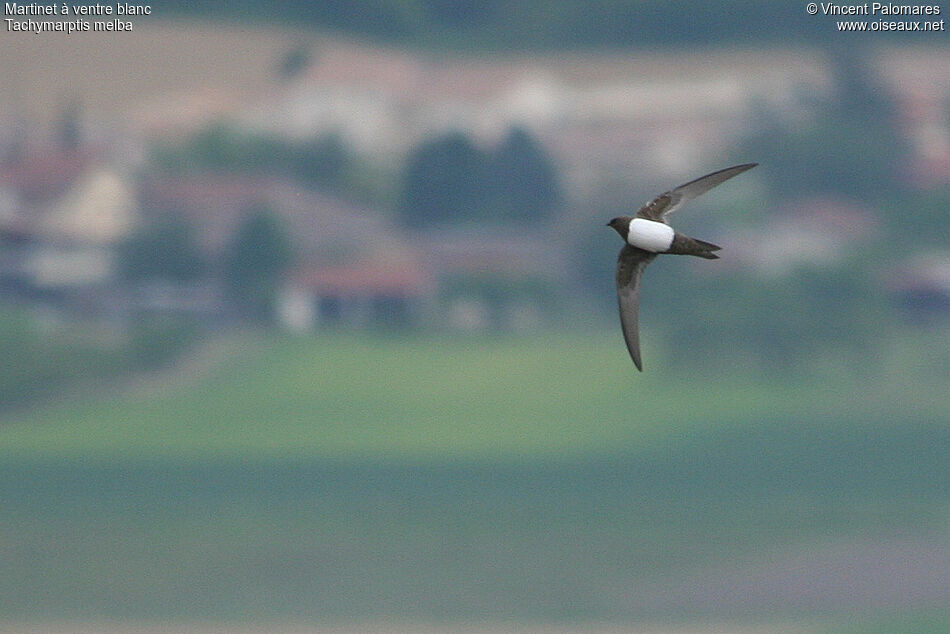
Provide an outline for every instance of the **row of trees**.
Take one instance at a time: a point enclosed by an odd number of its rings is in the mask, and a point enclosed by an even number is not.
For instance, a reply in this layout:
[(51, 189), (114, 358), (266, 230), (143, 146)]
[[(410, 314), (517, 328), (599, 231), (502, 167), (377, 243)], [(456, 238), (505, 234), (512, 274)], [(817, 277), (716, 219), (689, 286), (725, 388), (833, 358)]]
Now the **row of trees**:
[(524, 128), (515, 127), (494, 147), (482, 149), (467, 135), (461, 132), (451, 132), (422, 142), (407, 156), (404, 172), (390, 192), (382, 192), (370, 166), (362, 163), (339, 136), (331, 134), (302, 141), (293, 141), (274, 135), (242, 131), (226, 123), (218, 123), (201, 130), (182, 143), (155, 146), (152, 155), (153, 166), (166, 171), (211, 172), (254, 175), (271, 174), (294, 180), (305, 186), (366, 200), (386, 200), (395, 205), (398, 217), (407, 226), (493, 222), (522, 222), (550, 216), (561, 202), (562, 193), (555, 165), (540, 143)]
[(265, 319), (270, 316), (277, 287), (281, 277), (292, 262), (292, 250), (290, 241), (274, 213), (266, 207), (260, 206), (248, 210), (235, 232), (220, 261), (210, 261), (196, 242), (193, 229), (180, 214), (165, 215), (146, 225), (119, 248), (120, 269), (125, 280), (134, 283), (157, 279), (185, 283), (211, 276), (220, 280), (234, 306), (241, 314), (254, 319)]
[(354, 167), (354, 158), (349, 149), (337, 135), (330, 134), (301, 141), (293, 141), (278, 135), (247, 132), (227, 123), (219, 122), (202, 129), (182, 143), (159, 145), (153, 149), (152, 163), (160, 169), (167, 171), (188, 171), (221, 172), (252, 175), (268, 174), (284, 176), (308, 186), (333, 190), (345, 190), (350, 172)]
[(412, 227), (452, 224), (472, 224), (488, 222), (522, 223), (551, 217), (561, 201), (562, 195), (556, 168), (542, 146), (524, 128), (513, 128), (497, 147), (482, 150), (467, 136), (460, 132), (452, 132), (421, 143), (407, 158), (397, 215), (405, 225)]

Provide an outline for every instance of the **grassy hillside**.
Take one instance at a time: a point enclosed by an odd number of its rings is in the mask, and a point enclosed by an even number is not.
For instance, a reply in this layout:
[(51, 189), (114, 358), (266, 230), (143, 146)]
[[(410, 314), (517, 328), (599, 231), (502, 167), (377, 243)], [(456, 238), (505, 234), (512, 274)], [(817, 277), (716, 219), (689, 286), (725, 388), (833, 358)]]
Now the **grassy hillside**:
[(166, 15), (156, 7), (156, 17), (136, 19), (133, 37), (103, 40), (101, 32), (81, 32), (70, 34), (51, 34), (49, 38), (0, 37), (0, 83), (8, 88), (0, 97), (0, 105), (12, 112), (20, 112), (42, 128), (58, 125), (67, 103), (81, 104), (84, 113), (94, 113), (97, 120), (122, 122), (130, 118), (140, 125), (154, 124), (153, 108), (162, 111), (164, 117), (189, 116), (196, 100), (212, 114), (249, 101), (274, 90), (278, 79), (275, 68), (289, 47), (288, 42), (302, 36), (297, 30), (213, 24), (204, 21), (188, 23), (157, 19)]

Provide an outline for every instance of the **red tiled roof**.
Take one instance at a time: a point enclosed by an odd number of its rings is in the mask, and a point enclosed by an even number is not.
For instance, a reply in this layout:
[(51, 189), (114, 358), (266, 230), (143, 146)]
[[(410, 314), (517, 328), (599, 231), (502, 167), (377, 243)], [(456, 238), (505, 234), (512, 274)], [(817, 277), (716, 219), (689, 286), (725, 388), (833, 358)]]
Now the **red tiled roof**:
[(29, 201), (47, 200), (62, 195), (77, 178), (91, 166), (92, 156), (83, 152), (52, 151), (46, 153), (30, 155), (21, 160), (0, 165), (0, 182), (13, 187), (24, 200)]
[(347, 266), (333, 266), (313, 268), (302, 271), (296, 276), (296, 284), (316, 292), (339, 294), (343, 295), (366, 294), (418, 295), (426, 293), (432, 284), (431, 276), (416, 264), (391, 265), (381, 262)]
[(143, 197), (156, 203), (175, 204), (184, 206), (201, 205), (212, 203), (216, 207), (220, 206), (243, 205), (255, 202), (261, 198), (261, 191), (265, 184), (256, 179), (251, 179), (241, 176), (226, 176), (213, 175), (202, 177), (189, 176), (185, 177), (171, 177), (151, 179), (144, 182), (141, 188)]

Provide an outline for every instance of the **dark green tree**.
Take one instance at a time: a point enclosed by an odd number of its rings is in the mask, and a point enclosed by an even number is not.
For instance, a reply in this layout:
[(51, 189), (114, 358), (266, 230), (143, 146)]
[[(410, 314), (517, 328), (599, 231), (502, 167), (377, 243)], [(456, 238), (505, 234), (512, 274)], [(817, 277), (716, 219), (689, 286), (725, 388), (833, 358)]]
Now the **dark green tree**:
[(408, 158), (399, 213), (404, 223), (410, 226), (420, 226), (424, 224), (468, 223), (487, 220), (506, 222), (521, 222), (549, 216), (560, 202), (561, 193), (556, 170), (552, 161), (543, 148), (528, 131), (522, 128), (513, 128), (496, 149), (486, 155), (464, 134), (456, 132), (422, 143)]
[(470, 221), (479, 215), (483, 207), (485, 193), (483, 189), (485, 161), (483, 154), (465, 134), (453, 132), (425, 142), (415, 149), (408, 158), (398, 212), (403, 223), (409, 226)]
[(159, 279), (177, 282), (189, 281), (198, 277), (206, 271), (205, 261), (195, 241), (192, 228), (180, 214), (171, 213), (146, 225), (121, 244), (118, 250), (118, 262), (121, 273), (124, 278), (131, 281), (140, 281), (150, 279)]
[(280, 279), (292, 261), (292, 250), (290, 242), (273, 211), (265, 206), (257, 206), (248, 210), (227, 251), (224, 264), (224, 275), (229, 295), (238, 311), (247, 318), (263, 321), (271, 317)]
[(275, 135), (249, 132), (225, 121), (218, 121), (203, 128), (179, 145), (159, 145), (155, 150), (154, 158), (161, 167), (175, 171), (186, 169), (215, 172), (278, 173), (287, 171), (295, 153), (294, 144)]
[(240, 160), (242, 153), (242, 145), (240, 137), (236, 130), (229, 124), (222, 122), (216, 122), (197, 132), (189, 141), (186, 151), (198, 167), (208, 169), (219, 169), (232, 167)]
[(485, 181), (490, 215), (506, 221), (523, 221), (548, 217), (560, 201), (561, 194), (556, 171), (553, 162), (542, 147), (526, 129), (517, 126), (511, 130), (499, 146), (489, 157), (485, 175)]
[(302, 181), (313, 185), (324, 186), (334, 189), (341, 188), (351, 161), (351, 157), (348, 149), (341, 138), (337, 135), (332, 134), (313, 139), (300, 144), (296, 149), (292, 168), (292, 172)]
[(191, 171), (248, 174), (256, 177), (267, 174), (293, 179), (308, 186), (336, 191), (345, 189), (352, 184), (351, 174), (358, 170), (352, 152), (339, 135), (329, 134), (298, 142), (270, 133), (249, 132), (226, 122), (216, 122), (198, 131), (184, 142), (176, 144), (158, 144), (153, 149), (153, 162), (161, 169), (174, 172)]

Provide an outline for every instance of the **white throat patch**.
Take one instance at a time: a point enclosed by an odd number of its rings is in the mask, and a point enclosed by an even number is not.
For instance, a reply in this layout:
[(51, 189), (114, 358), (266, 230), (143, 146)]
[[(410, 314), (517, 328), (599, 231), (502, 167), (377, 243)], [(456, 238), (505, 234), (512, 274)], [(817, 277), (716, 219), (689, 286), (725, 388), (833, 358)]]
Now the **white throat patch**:
[(652, 221), (642, 218), (634, 218), (630, 223), (627, 238), (627, 242), (631, 245), (652, 252), (665, 252), (670, 248), (674, 237), (674, 230), (665, 223)]

